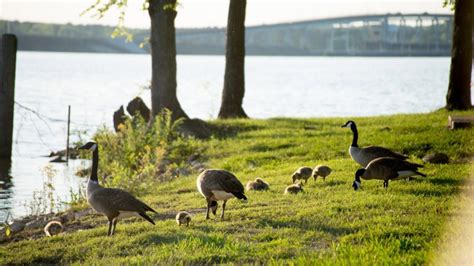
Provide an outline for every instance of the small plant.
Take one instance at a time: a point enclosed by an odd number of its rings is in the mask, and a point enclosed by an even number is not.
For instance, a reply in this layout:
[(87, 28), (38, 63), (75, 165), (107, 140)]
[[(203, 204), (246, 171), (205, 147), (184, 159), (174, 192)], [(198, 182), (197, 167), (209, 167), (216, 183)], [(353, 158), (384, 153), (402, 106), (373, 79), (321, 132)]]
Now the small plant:
[(80, 185), (77, 192), (75, 192), (71, 187), (69, 190), (69, 200), (63, 203), (71, 206), (76, 206), (81, 204), (85, 202), (86, 200), (85, 189)]
[(195, 152), (197, 145), (194, 139), (184, 138), (178, 133), (178, 128), (182, 122), (182, 120), (173, 121), (170, 110), (164, 110), (162, 113), (156, 116), (152, 125), (149, 125), (139, 116), (127, 119), (124, 124), (121, 125), (118, 133), (113, 132), (109, 129), (103, 128), (95, 135), (95, 139), (99, 145), (100, 149), (100, 160), (99, 175), (104, 178), (103, 183), (107, 185), (119, 187), (123, 188), (133, 193), (138, 194), (145, 192), (156, 182), (161, 182), (169, 180), (176, 177), (176, 171), (172, 170), (183, 166), (186, 158)]
[(55, 193), (55, 189), (53, 179), (57, 175), (57, 171), (51, 164), (47, 164), (42, 170), (43, 175), (47, 179), (43, 182), (43, 186), (41, 190), (35, 191), (33, 193), (32, 200), (26, 201), (24, 205), (30, 215), (40, 215), (50, 213), (57, 212), (65, 208), (65, 203), (61, 202)]
[(7, 214), (6, 218), (4, 219), (5, 220), (0, 222), (0, 227), (4, 227), (5, 229), (5, 236), (10, 238), (11, 232), (10, 224), (13, 222), (11, 220), (13, 219), (12, 214), (11, 216), (10, 210)]

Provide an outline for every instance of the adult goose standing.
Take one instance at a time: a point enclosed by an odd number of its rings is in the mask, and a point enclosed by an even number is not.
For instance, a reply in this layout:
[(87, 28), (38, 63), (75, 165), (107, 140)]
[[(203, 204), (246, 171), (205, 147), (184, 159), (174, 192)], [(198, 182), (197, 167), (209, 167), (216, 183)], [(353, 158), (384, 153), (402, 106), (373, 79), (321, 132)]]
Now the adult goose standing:
[(426, 175), (418, 171), (418, 168), (422, 168), (423, 166), (418, 164), (412, 163), (406, 161), (391, 157), (382, 157), (374, 160), (369, 163), (366, 168), (362, 168), (357, 170), (355, 174), (355, 179), (352, 186), (353, 186), (354, 190), (358, 190), (361, 185), (361, 178), (367, 180), (375, 179), (384, 180), (383, 184), (384, 188), (388, 187), (389, 180), (396, 180), (406, 178), (414, 175), (418, 175), (426, 177)]
[(340, 127), (350, 127), (353, 133), (353, 138), (352, 143), (349, 149), (349, 153), (352, 159), (362, 166), (365, 167), (373, 160), (380, 157), (392, 157), (401, 160), (406, 160), (408, 157), (404, 155), (394, 152), (389, 149), (383, 147), (377, 146), (358, 147), (358, 132), (357, 127), (354, 121), (350, 120)]
[(89, 142), (78, 148), (81, 149), (88, 150), (93, 152), (92, 169), (90, 177), (88, 181), (86, 193), (87, 200), (89, 204), (95, 211), (104, 215), (108, 218), (108, 234), (109, 236), (113, 235), (119, 218), (123, 218), (135, 216), (140, 216), (154, 225), (154, 221), (145, 213), (148, 211), (156, 213), (156, 211), (129, 193), (123, 190), (115, 188), (105, 188), (99, 185), (97, 172), (99, 159), (99, 148), (97, 143)]
[(224, 219), (224, 214), (227, 201), (234, 197), (246, 201), (247, 198), (244, 194), (244, 187), (234, 174), (224, 170), (209, 169), (202, 172), (198, 177), (196, 182), (199, 192), (206, 198), (207, 204), (206, 219), (209, 219), (209, 211), (211, 210), (214, 215), (216, 215), (218, 205), (217, 201), (221, 200), (223, 201), (221, 219)]

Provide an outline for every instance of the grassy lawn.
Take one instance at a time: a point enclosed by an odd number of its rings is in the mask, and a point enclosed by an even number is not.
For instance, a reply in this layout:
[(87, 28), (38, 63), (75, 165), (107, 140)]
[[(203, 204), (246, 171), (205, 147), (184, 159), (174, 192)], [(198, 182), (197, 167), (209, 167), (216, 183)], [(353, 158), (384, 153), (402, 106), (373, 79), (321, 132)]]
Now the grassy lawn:
[[(157, 219), (156, 227), (139, 219), (119, 223), (114, 237), (106, 237), (106, 218), (101, 216), (90, 218), (97, 224), (96, 228), (55, 237), (21, 241), (0, 246), (0, 264), (19, 263), (72, 263), (83, 264), (152, 263), (175, 264), (179, 262), (190, 263), (233, 263), (257, 262), (309, 264), (422, 264), (431, 262), (447, 221), (459, 212), (458, 199), (464, 183), (472, 170), (469, 159), (474, 153), (474, 129), (450, 131), (446, 129), (448, 112), (441, 111), (428, 114), (386, 116), (353, 119), (358, 123), (360, 145), (381, 145), (409, 155), (411, 161), (419, 163), (426, 150), (443, 152), (449, 155), (452, 162), (446, 165), (426, 165), (422, 171), (429, 177), (391, 182), (388, 189), (383, 189), (381, 181), (362, 181), (362, 190), (355, 192), (351, 187), (355, 171), (360, 167), (349, 157), (348, 150), (352, 137), (351, 130), (339, 127), (350, 118), (308, 119), (286, 119), (211, 121), (217, 133), (211, 140), (198, 142), (204, 151), (202, 161), (210, 168), (230, 169), (244, 184), (258, 176), (270, 183), (270, 190), (265, 192), (248, 192), (248, 204), (232, 200), (228, 202), (225, 222), (218, 218), (205, 221), (205, 199), (197, 192), (195, 182), (197, 172), (155, 186), (150, 194), (140, 197), (159, 212), (172, 214), (182, 210), (197, 210), (190, 227), (178, 227), (173, 219)], [(284, 188), (291, 183), (291, 173), (300, 166), (326, 164), (334, 170), (324, 183), (320, 178), (315, 182), (311, 179), (305, 187), (305, 193), (296, 195), (283, 195)]]

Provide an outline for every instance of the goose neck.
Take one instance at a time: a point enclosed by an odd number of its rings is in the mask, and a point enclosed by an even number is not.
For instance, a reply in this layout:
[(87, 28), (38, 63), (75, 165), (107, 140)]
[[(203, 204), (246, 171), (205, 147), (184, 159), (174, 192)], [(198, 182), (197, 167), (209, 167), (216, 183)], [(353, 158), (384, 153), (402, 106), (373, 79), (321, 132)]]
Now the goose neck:
[(99, 156), (98, 149), (97, 149), (93, 151), (92, 166), (91, 172), (90, 181), (92, 181), (96, 183), (98, 183), (98, 173), (97, 175), (98, 170)]
[(351, 130), (353, 133), (353, 138), (351, 146), (354, 147), (358, 147), (358, 131), (356, 125), (353, 123), (351, 126)]

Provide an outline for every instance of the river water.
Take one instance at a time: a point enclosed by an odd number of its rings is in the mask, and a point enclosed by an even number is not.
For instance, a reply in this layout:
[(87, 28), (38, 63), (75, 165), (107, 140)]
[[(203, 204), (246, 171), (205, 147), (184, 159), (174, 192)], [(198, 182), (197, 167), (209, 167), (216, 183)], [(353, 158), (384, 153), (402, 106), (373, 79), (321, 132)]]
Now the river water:
[[(50, 180), (58, 201), (68, 201), (72, 191), (76, 193), (85, 180), (74, 175), (75, 171), (89, 162), (71, 161), (69, 165), (48, 163), (50, 158), (44, 157), (54, 150), (64, 149), (66, 142), (67, 105), (72, 105), (72, 131), (87, 130), (86, 136), (91, 134), (100, 126), (112, 126), (112, 113), (121, 105), (125, 105), (133, 96), (141, 96), (149, 106), (151, 93), (145, 88), (151, 77), (151, 63), (149, 55), (68, 53), (18, 52), (16, 79), (16, 101), (13, 156), (10, 173), (11, 179), (0, 183), (0, 223), (9, 211), (16, 218), (28, 214), (40, 205), (38, 198), (45, 182)], [(365, 116), (386, 114), (428, 112), (443, 107), (447, 87), (450, 61), (447, 57), (435, 58), (413, 57), (282, 57), (250, 56), (246, 59), (246, 93), (243, 107), (252, 118), (287, 117)], [(192, 117), (207, 119), (215, 118), (218, 112), (223, 81), (224, 56), (193, 56), (181, 55), (177, 57), (178, 69), (178, 97), (184, 110)]]

